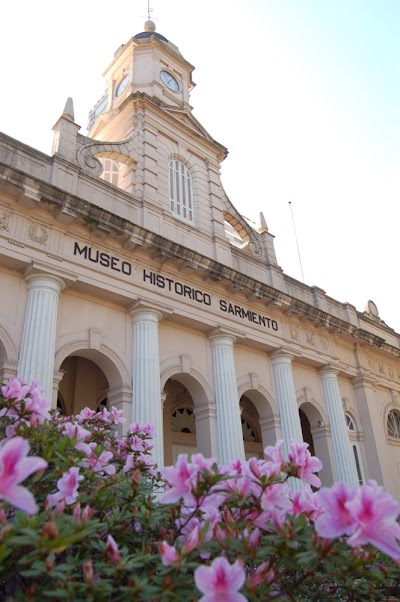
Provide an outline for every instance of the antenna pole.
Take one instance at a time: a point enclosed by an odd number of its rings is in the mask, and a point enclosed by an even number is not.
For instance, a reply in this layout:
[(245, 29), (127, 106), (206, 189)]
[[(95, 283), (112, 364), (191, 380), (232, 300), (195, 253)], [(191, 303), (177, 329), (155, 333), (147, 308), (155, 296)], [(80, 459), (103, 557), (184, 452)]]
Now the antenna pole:
[(298, 255), (301, 271), (303, 283), (305, 283), (304, 275), (303, 270), (300, 252), (295, 224), (294, 218), (291, 201), (289, 201), (290, 208), (292, 219), (293, 226), (295, 237), (297, 247)]
[(152, 9), (150, 7), (150, 0), (148, 0), (148, 18), (150, 21), (151, 11)]

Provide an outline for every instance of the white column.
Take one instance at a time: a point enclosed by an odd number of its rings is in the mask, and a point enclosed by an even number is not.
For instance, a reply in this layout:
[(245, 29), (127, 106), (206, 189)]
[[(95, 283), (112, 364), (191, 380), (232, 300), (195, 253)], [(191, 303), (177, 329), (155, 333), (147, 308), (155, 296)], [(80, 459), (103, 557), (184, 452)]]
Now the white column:
[(287, 353), (279, 352), (271, 357), (276, 394), (280, 413), (282, 435), (284, 442), (284, 449), (287, 454), (290, 449), (290, 440), (293, 439), (299, 442), (303, 441), (302, 431), (301, 426), (294, 383), (292, 369), (292, 365), (293, 356)]
[(160, 367), (158, 333), (158, 322), (163, 317), (159, 311), (149, 308), (142, 308), (131, 311), (132, 323), (132, 377), (133, 381), (132, 388), (132, 421), (144, 424), (153, 424), (155, 431), (155, 443), (152, 453), (152, 457), (160, 469), (163, 465), (163, 423), (160, 384)]
[(45, 390), (45, 395), (50, 404), (52, 400), (53, 379), (56, 335), (58, 302), (60, 294), (65, 287), (64, 282), (56, 276), (45, 274), (33, 274), (26, 277), (28, 284), (28, 297), (19, 361), (18, 373), (21, 378), (28, 382), (33, 378), (37, 379), (39, 383)]
[(235, 337), (228, 334), (216, 334), (209, 337), (212, 351), (214, 382), (217, 417), (218, 459), (222, 464), (237, 459), (245, 459), (243, 436), (235, 370), (233, 348)]
[(331, 429), (333, 454), (336, 472), (336, 480), (345, 482), (348, 486), (353, 486), (358, 485), (358, 479), (356, 474), (353, 456), (348, 436), (337, 377), (337, 371), (330, 367), (328, 367), (319, 371), (323, 391), (328, 413)]

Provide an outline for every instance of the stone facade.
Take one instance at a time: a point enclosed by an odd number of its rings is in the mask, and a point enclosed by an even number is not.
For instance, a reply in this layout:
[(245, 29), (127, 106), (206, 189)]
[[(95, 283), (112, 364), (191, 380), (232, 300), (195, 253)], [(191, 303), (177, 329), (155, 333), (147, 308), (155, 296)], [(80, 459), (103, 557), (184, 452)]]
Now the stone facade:
[[(82, 407), (117, 406), (129, 420), (153, 422), (158, 432), (155, 456), (160, 464), (172, 462), (178, 453), (198, 451), (222, 460), (261, 454), (264, 447), (283, 437), (287, 448), (291, 437), (306, 440), (325, 466), (319, 475), (324, 485), (338, 478), (352, 484), (373, 477), (395, 497), (400, 498), (400, 336), (382, 321), (372, 301), (363, 313), (285, 275), (277, 261), (273, 239), (262, 215), (255, 229), (235, 210), (220, 182), (220, 164), (227, 152), (194, 117), (189, 102), (193, 68), (172, 44), (147, 24), (146, 30), (119, 48), (105, 74), (107, 90), (91, 113), (89, 136), (80, 135), (70, 98), (55, 127), (51, 157), (0, 134), (0, 272), (3, 293), (0, 302), (0, 368), (2, 379), (16, 374), (40, 379), (53, 403), (64, 412), (79, 412)], [(226, 235), (226, 222), (236, 233), (235, 241)]]

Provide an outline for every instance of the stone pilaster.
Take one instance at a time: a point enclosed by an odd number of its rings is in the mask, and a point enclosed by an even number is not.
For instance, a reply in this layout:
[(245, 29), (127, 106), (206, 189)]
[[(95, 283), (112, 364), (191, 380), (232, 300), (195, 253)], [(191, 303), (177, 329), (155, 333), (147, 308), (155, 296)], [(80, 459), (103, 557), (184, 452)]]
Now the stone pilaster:
[(51, 404), (53, 389), (53, 379), (56, 335), (58, 303), (60, 294), (65, 287), (64, 281), (52, 274), (30, 274), (26, 278), (28, 285), (28, 297), (19, 360), (18, 373), (21, 378), (28, 382), (33, 378), (37, 379), (39, 383), (45, 390), (45, 395)]
[(319, 371), (320, 378), (330, 423), (332, 439), (332, 447), (336, 476), (336, 480), (344, 482), (349, 486), (354, 486), (358, 484), (358, 479), (356, 474), (354, 461), (348, 436), (337, 377), (337, 371), (328, 366)]
[(362, 429), (367, 443), (364, 447), (368, 474), (367, 477), (376, 480), (379, 484), (383, 484), (383, 472), (379, 455), (379, 451), (376, 443), (382, 435), (380, 429), (382, 428), (380, 421), (378, 423), (376, 408), (378, 407), (377, 400), (374, 389), (374, 382), (368, 376), (360, 375), (353, 379), (352, 384), (359, 414), (362, 416)]
[(237, 459), (245, 459), (243, 438), (239, 402), (235, 370), (233, 346), (236, 338), (229, 334), (218, 333), (209, 337), (212, 351), (214, 383), (217, 418), (218, 458), (220, 462), (225, 463)]
[(141, 308), (131, 311), (132, 326), (132, 421), (144, 424), (151, 423), (155, 429), (155, 445), (152, 451), (152, 456), (160, 469), (163, 465), (163, 421), (161, 400), (159, 347), (158, 334), (158, 324), (162, 316), (161, 312), (150, 308)]
[(217, 414), (215, 405), (212, 403), (206, 403), (199, 406), (193, 406), (196, 422), (196, 429), (197, 451), (201, 453), (208, 458), (217, 458), (218, 454), (217, 433)]

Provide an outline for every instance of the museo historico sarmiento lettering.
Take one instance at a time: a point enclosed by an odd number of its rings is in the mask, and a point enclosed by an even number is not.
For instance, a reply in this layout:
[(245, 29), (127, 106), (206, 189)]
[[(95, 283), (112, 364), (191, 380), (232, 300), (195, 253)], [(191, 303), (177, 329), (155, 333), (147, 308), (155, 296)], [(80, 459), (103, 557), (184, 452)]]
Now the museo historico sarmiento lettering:
[[(159, 288), (207, 306), (211, 306), (212, 301), (210, 294), (170, 278), (144, 268), (143, 271), (143, 281)], [(84, 259), (129, 276), (132, 274), (132, 264), (117, 257), (115, 257), (107, 253), (98, 251), (87, 245), (81, 247), (78, 242), (74, 242), (74, 254), (83, 257)], [(243, 307), (229, 302), (223, 299), (219, 299), (218, 306), (220, 311), (265, 327), (278, 332), (278, 325), (277, 321), (247, 309)]]

